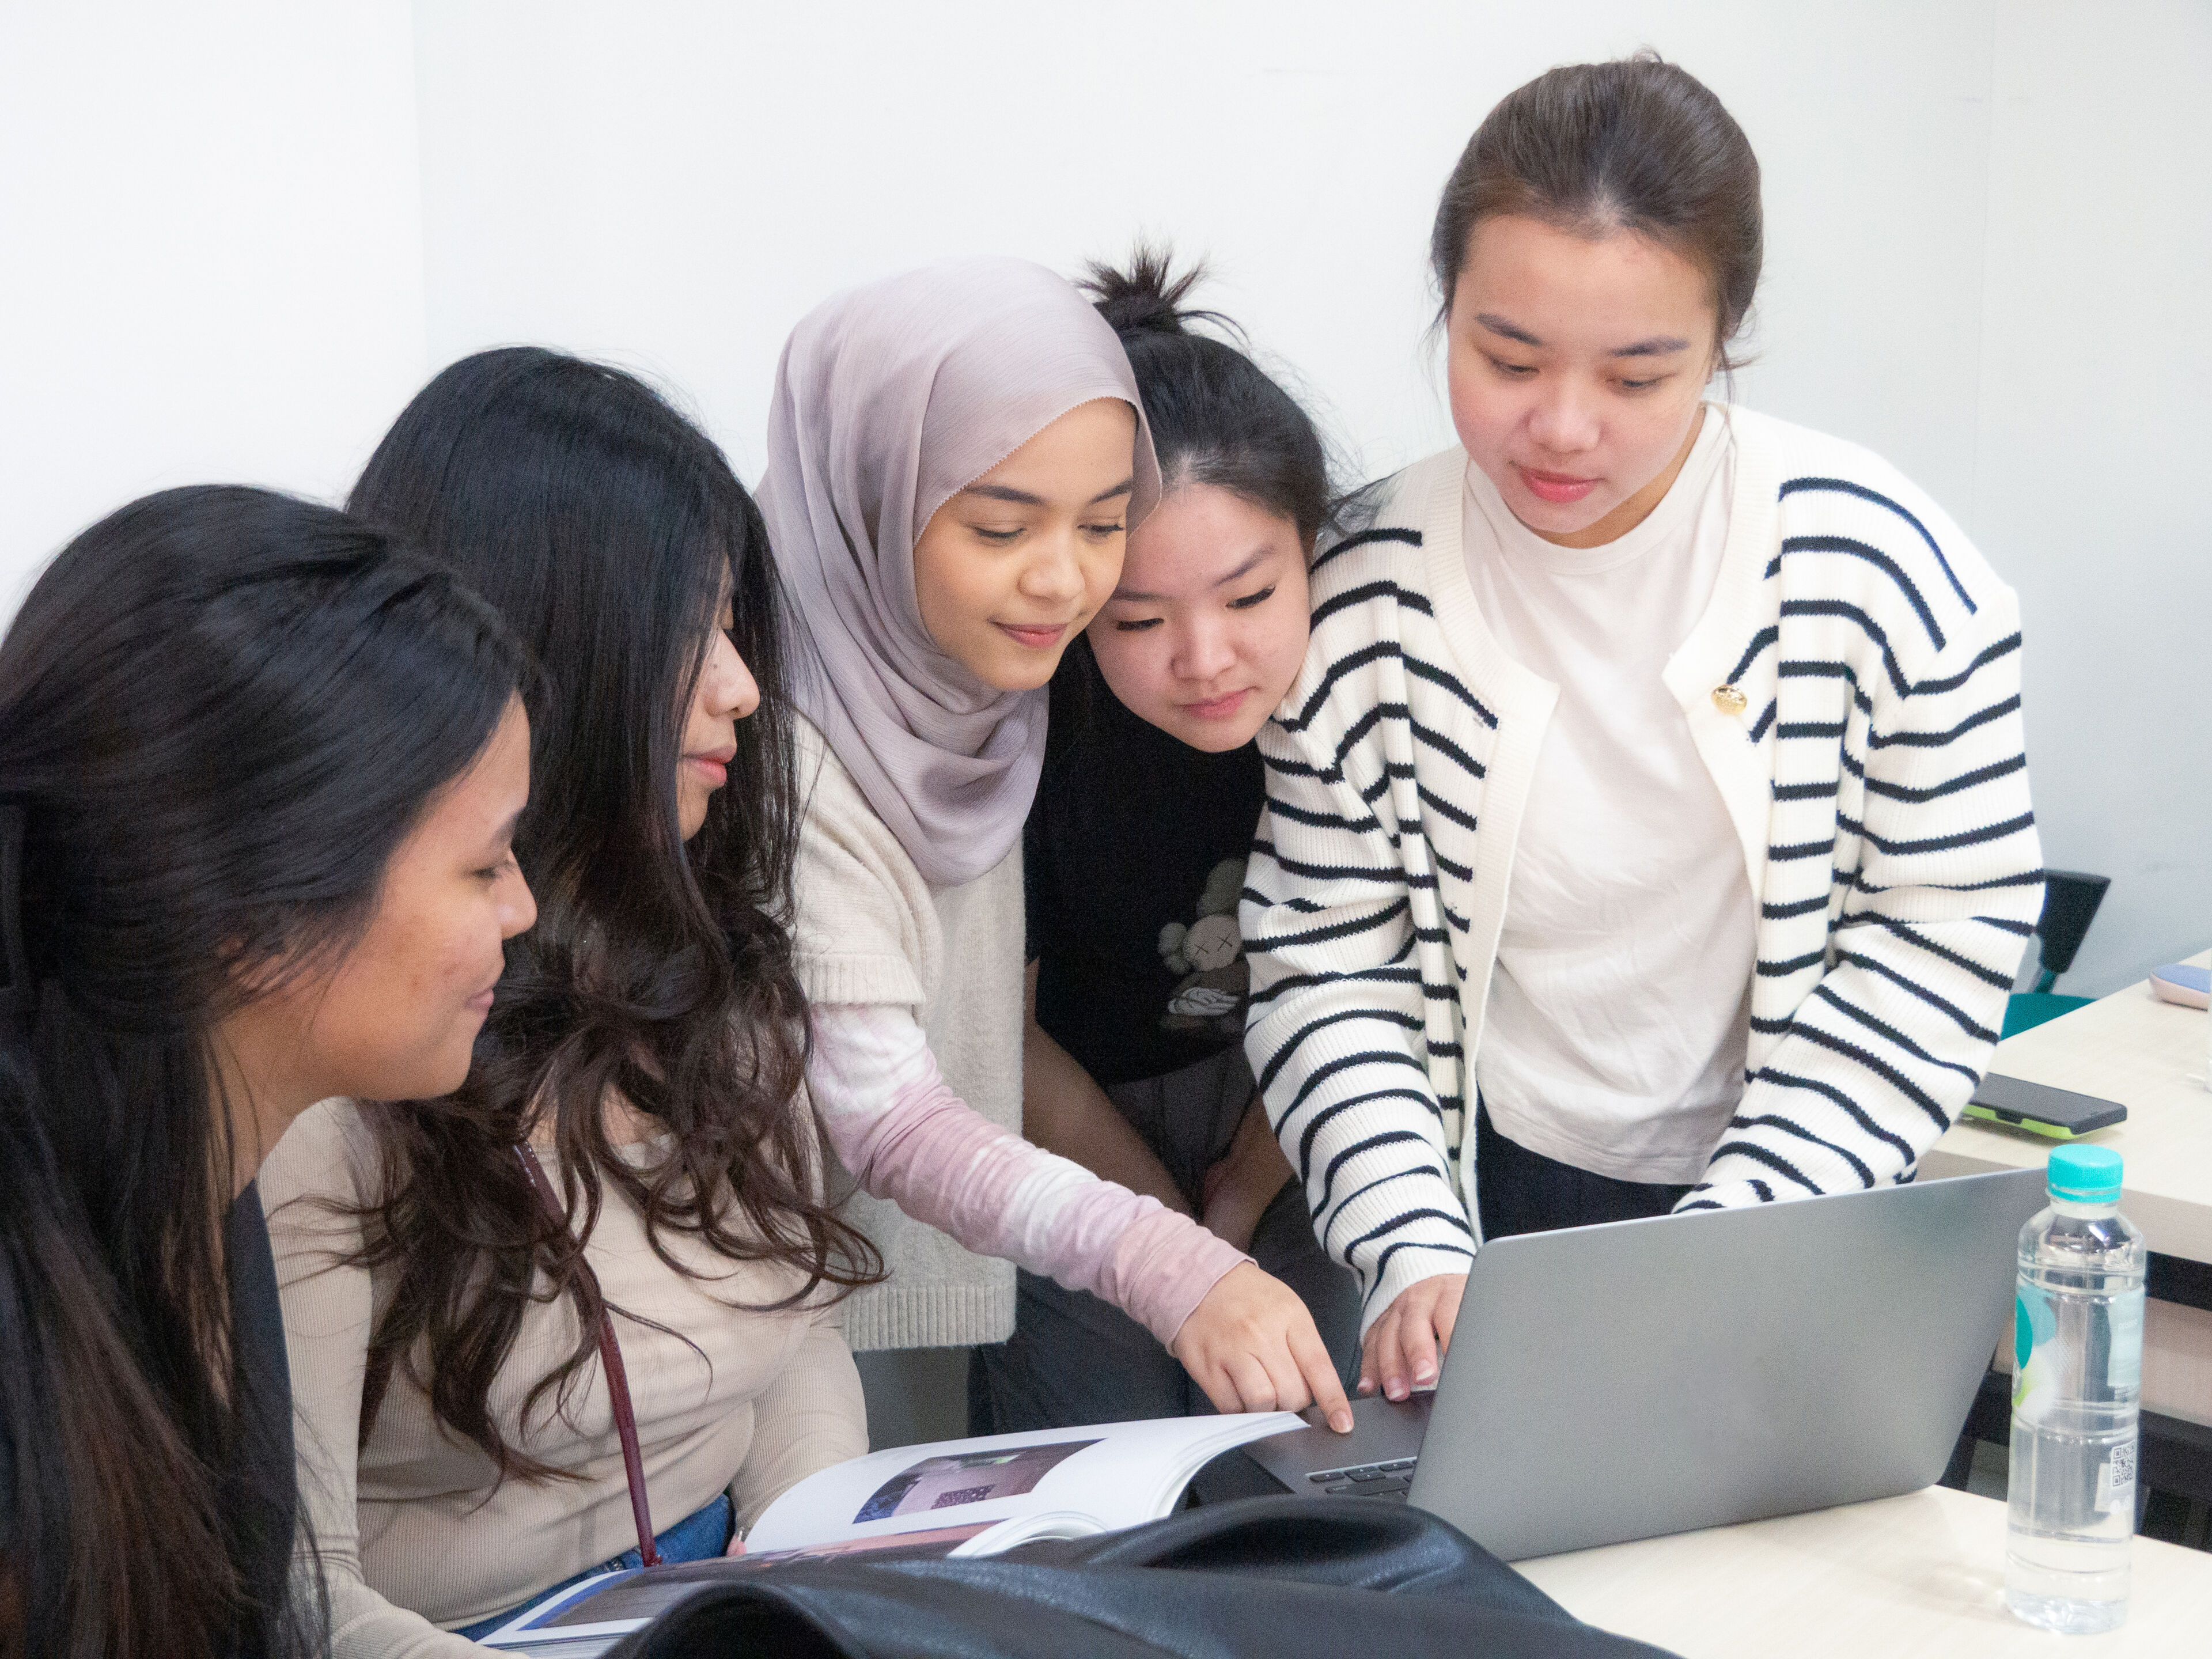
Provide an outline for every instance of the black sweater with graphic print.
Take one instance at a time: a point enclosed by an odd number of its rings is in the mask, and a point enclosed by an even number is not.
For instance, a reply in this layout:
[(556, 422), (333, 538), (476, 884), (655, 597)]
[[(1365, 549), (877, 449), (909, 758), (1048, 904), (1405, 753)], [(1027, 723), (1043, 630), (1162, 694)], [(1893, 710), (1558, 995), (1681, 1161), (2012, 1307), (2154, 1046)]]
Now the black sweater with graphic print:
[(1263, 765), (1254, 744), (1219, 755), (1194, 750), (1133, 714), (1105, 686), (1080, 641), (1054, 680), (1048, 756), (1024, 836), (1029, 953), (1038, 964), (1038, 1022), (1102, 1086), (1167, 1074), (1242, 1040), (1249, 976), (1237, 929), (1237, 904), (1264, 795)]

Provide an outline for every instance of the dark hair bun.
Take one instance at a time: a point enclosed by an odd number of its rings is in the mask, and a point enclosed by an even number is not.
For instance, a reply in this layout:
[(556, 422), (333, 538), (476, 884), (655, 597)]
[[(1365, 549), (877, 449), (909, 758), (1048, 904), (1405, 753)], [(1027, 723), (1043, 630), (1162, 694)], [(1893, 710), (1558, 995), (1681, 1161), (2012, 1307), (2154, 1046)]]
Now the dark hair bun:
[(1202, 263), (1194, 264), (1178, 276), (1172, 273), (1172, 255), (1166, 250), (1139, 244), (1125, 270), (1092, 261), (1078, 286), (1097, 296), (1097, 309), (1123, 338), (1143, 334), (1182, 334), (1186, 319), (1218, 320), (1211, 312), (1181, 309), (1182, 300), (1206, 275)]
[(1240, 347), (1245, 337), (1235, 322), (1216, 312), (1184, 307), (1183, 301), (1206, 274), (1197, 263), (1177, 276), (1170, 249), (1139, 242), (1123, 267), (1091, 263), (1079, 285), (1097, 298), (1097, 309), (1115, 330), (1129, 362), (1166, 491), (1194, 483), (1224, 488), (1294, 523), (1309, 550), (1329, 520), (1333, 501), (1327, 451), (1310, 416)]

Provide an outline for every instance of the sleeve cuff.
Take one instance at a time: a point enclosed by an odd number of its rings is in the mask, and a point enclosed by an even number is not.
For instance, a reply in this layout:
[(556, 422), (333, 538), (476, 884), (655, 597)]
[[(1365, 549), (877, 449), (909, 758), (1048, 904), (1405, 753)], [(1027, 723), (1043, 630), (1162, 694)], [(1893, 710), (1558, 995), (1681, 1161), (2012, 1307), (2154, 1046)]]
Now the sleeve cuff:
[(924, 1000), (921, 981), (912, 965), (902, 957), (871, 953), (823, 952), (798, 954), (794, 961), (795, 975), (810, 1004), (817, 1006), (897, 1005), (920, 1008)]
[(1389, 1255), (1383, 1270), (1369, 1290), (1360, 1320), (1362, 1336), (1404, 1291), (1421, 1280), (1436, 1276), (1468, 1274), (1473, 1264), (1474, 1251), (1463, 1243), (1448, 1244), (1401, 1244)]
[(1161, 1206), (1133, 1224), (1115, 1245), (1115, 1274), (1119, 1282), (1133, 1288), (1127, 1311), (1170, 1349), (1183, 1324), (1214, 1285), (1233, 1268), (1253, 1259), (1188, 1218)]
[(1675, 1206), (1673, 1213), (1705, 1210), (1748, 1207), (1788, 1197), (1811, 1196), (1791, 1183), (1772, 1183), (1757, 1177), (1717, 1182), (1692, 1188)]

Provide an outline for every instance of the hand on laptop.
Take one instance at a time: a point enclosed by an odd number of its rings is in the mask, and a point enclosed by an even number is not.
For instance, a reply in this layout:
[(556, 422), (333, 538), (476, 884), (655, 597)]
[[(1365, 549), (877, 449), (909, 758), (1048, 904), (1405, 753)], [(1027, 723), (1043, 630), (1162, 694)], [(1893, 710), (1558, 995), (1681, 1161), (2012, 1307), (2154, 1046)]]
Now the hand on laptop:
[(1363, 1344), (1358, 1392), (1364, 1396), (1380, 1389), (1387, 1399), (1401, 1402), (1415, 1389), (1435, 1385), (1467, 1282), (1467, 1273), (1437, 1275), (1421, 1279), (1405, 1289), (1367, 1331)]
[(1239, 1264), (1214, 1285), (1178, 1330), (1171, 1350), (1219, 1412), (1302, 1410), (1310, 1404), (1322, 1407), (1332, 1429), (1349, 1432), (1353, 1420), (1334, 1365), (1302, 1299), (1282, 1282), (1249, 1261)]

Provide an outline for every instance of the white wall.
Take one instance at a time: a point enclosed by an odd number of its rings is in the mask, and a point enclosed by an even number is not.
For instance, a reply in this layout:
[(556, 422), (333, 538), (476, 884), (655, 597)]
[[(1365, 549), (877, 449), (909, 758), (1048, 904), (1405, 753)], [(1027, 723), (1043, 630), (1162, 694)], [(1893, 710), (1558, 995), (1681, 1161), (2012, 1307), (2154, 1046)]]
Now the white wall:
[(1215, 262), (1213, 299), (1296, 375), (1364, 473), (1389, 469), (1449, 436), (1427, 341), (1426, 233), (1437, 185), (1485, 108), (1547, 65), (1653, 45), (1710, 82), (1746, 125), (1765, 167), (1770, 258), (1744, 399), (1884, 451), (1952, 507), (2026, 599), (2031, 748), (2050, 861), (2114, 874), (2114, 894), (2068, 988), (2101, 991), (2212, 937), (2212, 743), (2186, 714), (2201, 703), (2209, 510), (2197, 484), (2212, 331), (2196, 296), (2212, 263), (2212, 160), (2197, 108), (2212, 76), (2212, 14), (2197, 0), (1920, 0), (1511, 4), (1503, 0), (1246, 0), (1078, 8), (987, 0), (810, 7), (523, 0), (337, 7), (197, 9), (191, 27), (96, 24), (113, 9), (9, 11), (0, 61), (0, 229), (53, 255), (31, 271), (37, 302), (0, 312), (12, 343), (0, 398), (0, 583), (88, 517), (153, 482), (228, 475), (334, 490), (427, 369), (487, 344), (533, 339), (637, 365), (675, 386), (754, 477), (774, 361), (790, 324), (830, 289), (937, 256), (988, 248), (1069, 268), (1151, 231)]
[[(498, 341), (547, 340), (661, 371), (685, 388), (748, 477), (759, 468), (769, 377), (789, 326), (831, 289), (933, 258), (980, 249), (1019, 253), (1068, 270), (1148, 231), (1214, 262), (1217, 301), (1297, 374), (1369, 471), (1386, 471), (1449, 439), (1425, 333), (1432, 309), (1425, 253), (1437, 188), (1484, 110), (1549, 64), (1657, 46), (1709, 80), (1747, 126), (1767, 167), (1772, 251), (1760, 331), (1771, 349), (1744, 390), (1920, 461), (1927, 484), (1953, 500), (1972, 488), (1990, 21), (1987, 4), (1589, 3), (1540, 8), (1449, 0), (1278, 0), (1268, 5), (1125, 0), (1108, 10), (971, 0), (951, 8), (859, 0), (831, 8), (606, 7), (582, 0), (448, 0), (418, 9), (431, 354), (441, 362)], [(1897, 399), (1888, 365), (1910, 358), (1922, 396)]]
[(11, 614), (33, 572), (76, 531), (137, 494), (185, 482), (246, 481), (326, 495), (342, 492), (398, 405), (426, 374), (411, 14), (404, 4), (331, 5), (7, 1), (0, 4), (0, 618)]
[(2101, 992), (2212, 941), (2212, 134), (2204, 104), (2212, 80), (2212, 8), (2197, 0), (2085, 7), (2067, 0), (2010, 5), (1993, 55), (1989, 253), (1980, 342), (1978, 450), (1971, 529), (2022, 593), (2029, 754), (2047, 863), (2112, 875), (2113, 886), (2064, 989)]

